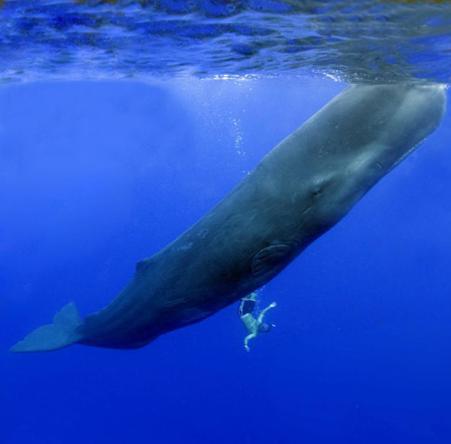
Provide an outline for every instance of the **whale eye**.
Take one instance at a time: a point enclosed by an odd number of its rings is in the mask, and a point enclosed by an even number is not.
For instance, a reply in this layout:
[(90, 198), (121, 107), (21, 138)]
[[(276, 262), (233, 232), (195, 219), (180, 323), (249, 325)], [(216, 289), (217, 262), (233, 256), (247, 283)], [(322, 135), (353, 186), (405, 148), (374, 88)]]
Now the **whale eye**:
[(315, 199), (321, 196), (324, 190), (325, 186), (325, 184), (323, 180), (319, 180), (314, 183), (310, 190), (310, 194), (312, 199)]
[(318, 184), (311, 190), (311, 193), (313, 197), (317, 197), (322, 194), (323, 190), (323, 188), (322, 186)]
[(315, 179), (312, 186), (310, 190), (310, 194), (313, 199), (320, 197), (330, 186), (332, 186), (335, 181), (335, 179), (333, 175), (327, 175), (329, 176), (325, 176), (318, 178)]

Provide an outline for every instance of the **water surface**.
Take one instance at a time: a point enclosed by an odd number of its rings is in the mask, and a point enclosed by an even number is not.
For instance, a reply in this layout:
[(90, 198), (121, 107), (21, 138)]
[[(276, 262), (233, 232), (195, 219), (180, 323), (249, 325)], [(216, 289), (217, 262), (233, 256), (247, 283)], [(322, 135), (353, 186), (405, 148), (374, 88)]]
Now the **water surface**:
[(321, 0), (190, 0), (132, 1), (6, 0), (0, 14), (0, 78), (22, 80), (41, 78), (75, 79), (98, 78), (104, 79), (164, 77), (191, 75), (206, 77), (229, 76), (325, 75), (354, 82), (384, 82), (412, 79), (449, 83), (451, 68), (451, 1), (344, 0), (339, 1)]

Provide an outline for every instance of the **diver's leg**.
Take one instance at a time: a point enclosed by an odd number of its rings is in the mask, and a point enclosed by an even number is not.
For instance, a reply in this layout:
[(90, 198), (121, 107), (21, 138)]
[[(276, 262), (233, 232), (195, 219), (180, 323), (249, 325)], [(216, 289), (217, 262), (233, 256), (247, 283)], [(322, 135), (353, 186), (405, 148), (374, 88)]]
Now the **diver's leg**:
[(255, 333), (251, 333), (245, 337), (244, 342), (244, 347), (247, 352), (251, 351), (248, 344), (250, 340), (256, 338), (257, 336), (257, 334)]
[(258, 316), (257, 321), (259, 325), (261, 325), (266, 314), (269, 310), (276, 307), (277, 305), (277, 303), (275, 302), (270, 303), (265, 309), (262, 310)]

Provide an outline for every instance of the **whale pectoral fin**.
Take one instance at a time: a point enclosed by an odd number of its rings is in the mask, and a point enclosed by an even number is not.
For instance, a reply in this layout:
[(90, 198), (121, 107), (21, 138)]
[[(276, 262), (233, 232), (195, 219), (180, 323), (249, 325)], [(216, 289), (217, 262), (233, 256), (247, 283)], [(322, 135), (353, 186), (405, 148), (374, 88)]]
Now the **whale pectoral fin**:
[(252, 274), (258, 278), (264, 279), (276, 273), (289, 259), (295, 250), (294, 245), (287, 243), (275, 243), (261, 250), (253, 257), (251, 265)]

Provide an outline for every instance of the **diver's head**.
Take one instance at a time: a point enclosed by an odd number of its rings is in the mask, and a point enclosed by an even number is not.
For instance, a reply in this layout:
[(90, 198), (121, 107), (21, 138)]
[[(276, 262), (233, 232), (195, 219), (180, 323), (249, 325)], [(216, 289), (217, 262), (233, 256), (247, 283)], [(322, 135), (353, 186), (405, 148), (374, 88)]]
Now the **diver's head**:
[(273, 324), (263, 323), (259, 326), (259, 332), (266, 333), (268, 333), (274, 326)]

